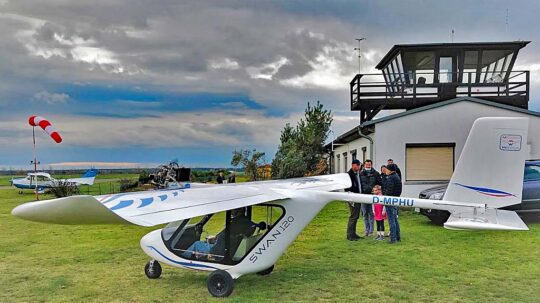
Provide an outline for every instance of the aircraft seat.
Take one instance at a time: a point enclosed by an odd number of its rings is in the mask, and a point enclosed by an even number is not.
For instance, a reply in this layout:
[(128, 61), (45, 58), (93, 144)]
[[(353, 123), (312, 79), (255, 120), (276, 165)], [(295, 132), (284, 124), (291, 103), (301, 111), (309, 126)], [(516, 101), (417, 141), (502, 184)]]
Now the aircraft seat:
[(243, 238), (238, 247), (233, 257), (233, 261), (238, 261), (243, 258), (256, 243), (261, 239), (264, 234), (263, 233), (249, 237), (243, 237)]

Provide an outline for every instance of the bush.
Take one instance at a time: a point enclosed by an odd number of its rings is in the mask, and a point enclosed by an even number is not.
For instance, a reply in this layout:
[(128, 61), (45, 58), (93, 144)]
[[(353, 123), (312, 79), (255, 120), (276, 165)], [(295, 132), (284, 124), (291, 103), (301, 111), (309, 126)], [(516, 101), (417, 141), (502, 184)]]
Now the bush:
[(130, 191), (138, 187), (139, 185), (139, 181), (135, 180), (128, 179), (124, 178), (119, 181), (120, 185), (120, 192), (125, 192)]
[(63, 181), (57, 181), (53, 187), (47, 190), (51, 193), (57, 198), (66, 197), (74, 195), (80, 194), (80, 191), (78, 187), (75, 183), (71, 182)]

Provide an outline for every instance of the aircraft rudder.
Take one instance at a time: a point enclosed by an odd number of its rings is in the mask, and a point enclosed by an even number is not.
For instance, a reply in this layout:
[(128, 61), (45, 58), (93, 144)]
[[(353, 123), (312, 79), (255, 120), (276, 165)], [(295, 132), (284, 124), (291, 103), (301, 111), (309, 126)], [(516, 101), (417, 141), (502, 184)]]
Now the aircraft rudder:
[(521, 196), (523, 185), (523, 172), (525, 160), (528, 153), (527, 146), (528, 118), (489, 118), (478, 118), (474, 123), (467, 139), (444, 197), (446, 201), (466, 202), (484, 204), (491, 208), (496, 208), (521, 203)]

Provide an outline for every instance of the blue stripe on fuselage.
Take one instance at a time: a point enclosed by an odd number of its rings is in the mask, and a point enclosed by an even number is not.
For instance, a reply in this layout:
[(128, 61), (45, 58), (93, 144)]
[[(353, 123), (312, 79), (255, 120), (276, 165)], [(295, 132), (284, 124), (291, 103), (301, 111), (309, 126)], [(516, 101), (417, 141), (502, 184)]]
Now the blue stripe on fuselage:
[(155, 251), (161, 256), (167, 260), (171, 262), (182, 266), (189, 267), (193, 267), (198, 268), (196, 267), (203, 268), (219, 269), (214, 267), (201, 264), (191, 263), (183, 262), (174, 260), (166, 256), (154, 247), (152, 246), (146, 246), (149, 248)]

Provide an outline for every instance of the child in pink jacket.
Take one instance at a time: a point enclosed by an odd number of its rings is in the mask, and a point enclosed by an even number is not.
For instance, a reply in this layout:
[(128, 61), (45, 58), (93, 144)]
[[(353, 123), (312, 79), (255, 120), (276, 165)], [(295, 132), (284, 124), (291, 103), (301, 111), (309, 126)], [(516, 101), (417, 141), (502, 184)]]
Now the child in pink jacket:
[[(384, 220), (387, 218), (386, 213), (385, 206), (381, 204), (374, 204), (373, 206), (374, 218), (376, 222), (377, 231), (377, 235), (375, 239), (376, 240), (384, 240)], [(381, 186), (377, 185), (376, 184), (373, 188), (372, 193), (375, 195), (382, 195), (382, 193)]]

